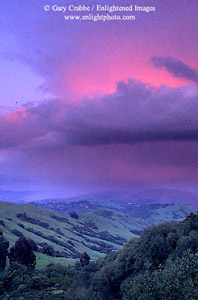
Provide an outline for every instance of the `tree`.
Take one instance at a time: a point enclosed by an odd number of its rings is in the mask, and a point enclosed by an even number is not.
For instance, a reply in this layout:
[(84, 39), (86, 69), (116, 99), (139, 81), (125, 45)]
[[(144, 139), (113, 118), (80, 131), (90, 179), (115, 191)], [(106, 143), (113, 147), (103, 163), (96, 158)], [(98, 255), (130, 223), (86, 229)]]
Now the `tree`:
[(85, 252), (81, 255), (80, 260), (80, 262), (82, 266), (83, 267), (87, 265), (89, 265), (90, 257), (87, 252)]
[(0, 269), (5, 269), (6, 263), (6, 257), (8, 254), (9, 242), (7, 241), (3, 235), (3, 234), (0, 230)]
[(34, 251), (38, 251), (38, 247), (35, 241), (31, 239), (28, 239), (28, 241), (32, 247), (33, 252)]
[(25, 265), (31, 268), (35, 268), (36, 262), (36, 257), (32, 249), (32, 246), (28, 240), (25, 237), (21, 237), (16, 241), (15, 245), (10, 249), (9, 257), (10, 263), (11, 266), (14, 262), (18, 262), (20, 264)]
[(70, 214), (70, 218), (71, 217), (75, 219), (79, 219), (79, 216), (77, 212), (75, 211), (76, 212), (71, 212)]

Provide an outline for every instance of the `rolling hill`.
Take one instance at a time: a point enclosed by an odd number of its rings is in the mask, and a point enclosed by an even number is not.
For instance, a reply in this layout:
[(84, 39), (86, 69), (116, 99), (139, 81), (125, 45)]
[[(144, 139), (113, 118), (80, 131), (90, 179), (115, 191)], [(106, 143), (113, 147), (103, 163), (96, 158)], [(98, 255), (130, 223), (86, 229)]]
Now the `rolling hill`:
[[(37, 244), (38, 250), (36, 251), (37, 259), (37, 267), (42, 268), (50, 262), (56, 263), (69, 264), (73, 264), (81, 255), (85, 251), (90, 255), (91, 259), (96, 259), (101, 256), (114, 250), (118, 250), (126, 241), (134, 237), (138, 237), (145, 228), (151, 225), (163, 222), (167, 220), (181, 220), (189, 213), (190, 208), (179, 205), (174, 205), (160, 206), (153, 208), (147, 208), (148, 212), (144, 216), (145, 207), (135, 207), (133, 213), (128, 209), (129, 214), (124, 213), (104, 207), (93, 210), (86, 213), (80, 214), (79, 219), (75, 219), (71, 217), (52, 210), (27, 204), (20, 204), (0, 202), (0, 227), (11, 246), (22, 235), (29, 239), (33, 240)], [(47, 256), (46, 246), (52, 246), (54, 249), (54, 253)]]
[[(56, 211), (63, 214), (69, 215), (71, 212), (76, 211), (80, 214), (87, 213), (94, 211), (98, 209), (110, 209), (121, 213), (130, 215), (135, 218), (148, 219), (156, 218), (155, 215), (156, 213), (161, 215), (161, 221), (172, 220), (180, 220), (184, 218), (190, 211), (195, 211), (196, 209), (189, 206), (174, 202), (170, 203), (163, 203), (155, 201), (146, 201), (140, 204), (132, 200), (126, 201), (121, 201), (109, 199), (103, 200), (99, 200), (96, 198), (89, 198), (85, 199), (81, 199), (73, 201), (72, 199), (51, 199), (28, 203), (36, 206), (41, 207)], [(163, 212), (165, 212), (166, 216), (163, 216)]]
[[(5, 236), (9, 241), (11, 245), (22, 235), (35, 241), (38, 247), (39, 251), (36, 252), (37, 256), (37, 264), (39, 268), (50, 262), (61, 262), (65, 264), (71, 263), (80, 257), (82, 252), (87, 251), (92, 259), (96, 259), (103, 254), (110, 252), (112, 250), (117, 250), (125, 243), (128, 238), (132, 238), (135, 234), (129, 231), (134, 226), (132, 225), (129, 226), (129, 230), (124, 235), (124, 230), (125, 228), (121, 221), (120, 221), (119, 225), (121, 229), (119, 234), (117, 229), (115, 230), (118, 225), (116, 225), (117, 220), (111, 220), (111, 230), (108, 230), (109, 224), (109, 220), (101, 216), (97, 224), (101, 223), (99, 229), (94, 221), (93, 222), (89, 216), (85, 216), (75, 219), (53, 211), (27, 204), (19, 204), (0, 202), (0, 230), (2, 230)], [(54, 247), (56, 257), (50, 257), (44, 254), (42, 250), (46, 244)], [(128, 220), (132, 224), (139, 230), (142, 230), (147, 225), (142, 222), (135, 224), (136, 221)], [(120, 220), (123, 218), (123, 224), (127, 224), (127, 219), (120, 215)]]

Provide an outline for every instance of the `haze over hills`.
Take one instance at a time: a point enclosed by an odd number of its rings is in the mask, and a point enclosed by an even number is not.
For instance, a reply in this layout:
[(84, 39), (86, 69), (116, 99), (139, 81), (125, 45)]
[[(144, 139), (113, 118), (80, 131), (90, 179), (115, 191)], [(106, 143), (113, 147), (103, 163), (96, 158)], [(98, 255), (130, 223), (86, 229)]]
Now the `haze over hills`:
[(12, 202), (22, 202), (26, 201), (29, 197), (31, 193), (32, 192), (26, 191), (22, 191), (8, 190), (0, 189), (0, 199), (1, 201)]
[(137, 202), (141, 203), (146, 201), (150, 203), (154, 202), (161, 203), (177, 203), (182, 204), (196, 208), (198, 208), (198, 195), (188, 191), (184, 191), (173, 189), (148, 189), (150, 190), (145, 190), (136, 194), (135, 197), (137, 200)]
[(75, 211), (80, 214), (94, 213), (96, 211), (105, 211), (109, 209), (122, 214), (130, 216), (137, 219), (141, 219), (148, 220), (153, 223), (166, 221), (171, 220), (180, 220), (185, 217), (187, 212), (193, 211), (193, 209), (187, 206), (174, 203), (170, 204), (152, 203), (139, 204), (135, 204), (132, 202), (122, 202), (110, 200), (108, 201), (100, 201), (93, 199), (89, 200), (67, 201), (61, 200), (52, 201), (32, 202), (33, 205), (53, 210), (68, 215), (72, 212)]
[(140, 204), (140, 205), (157, 203), (168, 204), (173, 204), (173, 203), (186, 205), (193, 208), (198, 208), (198, 195), (189, 191), (173, 189), (148, 189), (146, 190), (142, 190), (138, 192), (132, 192), (134, 191), (126, 192), (121, 192), (117, 191), (113, 192), (95, 193), (82, 195), (74, 197), (54, 198), (47, 198), (42, 200), (36, 201), (32, 201), (40, 203), (57, 202), (73, 202), (84, 201), (88, 200), (90, 202), (98, 203), (99, 207), (101, 204), (102, 206), (106, 205), (111, 207), (112, 203), (114, 207), (116, 203), (125, 203), (129, 202), (132, 204)]
[(123, 192), (119, 191), (113, 191), (98, 193), (93, 193), (81, 195), (73, 197), (64, 196), (50, 197), (38, 196), (39, 192), (23, 190), (8, 190), (0, 189), (0, 200), (2, 201), (18, 203), (38, 203), (40, 204), (52, 202), (74, 202), (85, 201), (94, 202), (95, 206), (97, 202), (98, 207), (104, 206), (112, 208), (115, 206), (115, 203), (125, 203), (129, 202), (132, 204), (140, 205), (149, 204), (159, 203), (166, 204), (173, 204), (173, 203), (186, 205), (195, 209), (196, 207), (198, 210), (198, 194), (186, 190), (168, 189), (151, 189), (136, 191), (127, 191)]

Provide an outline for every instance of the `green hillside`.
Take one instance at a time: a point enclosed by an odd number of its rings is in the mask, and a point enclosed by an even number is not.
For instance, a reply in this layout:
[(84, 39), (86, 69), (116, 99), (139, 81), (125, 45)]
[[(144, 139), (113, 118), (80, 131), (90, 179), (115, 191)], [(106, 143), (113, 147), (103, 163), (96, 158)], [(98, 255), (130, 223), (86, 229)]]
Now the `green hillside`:
[[(94, 260), (101, 256), (114, 250), (118, 250), (129, 239), (139, 236), (144, 229), (150, 225), (160, 223), (167, 220), (174, 220), (183, 219), (189, 213), (189, 209), (180, 205), (173, 205), (153, 210), (149, 218), (135, 218), (129, 215), (125, 214), (106, 208), (102, 208), (79, 216), (79, 219), (75, 219), (57, 212), (43, 208), (37, 207), (27, 204), (19, 204), (0, 202), (0, 230), (2, 230), (6, 239), (13, 245), (18, 238), (22, 235), (29, 239), (33, 240), (38, 246), (38, 251), (36, 251), (37, 259), (37, 268), (43, 268), (49, 263), (60, 263), (66, 265), (74, 263), (81, 255), (85, 250), (90, 256)], [(46, 246), (51, 245), (54, 249), (54, 253), (46, 254)]]
[(144, 229), (146, 227), (150, 225), (150, 222), (145, 220), (132, 218), (131, 216), (119, 213), (119, 212), (108, 209), (100, 209), (84, 214), (80, 215), (80, 219), (83, 221), (87, 221), (93, 223), (97, 226), (99, 230), (103, 231), (107, 231), (111, 234), (114, 235), (118, 235), (122, 237), (127, 240), (131, 238), (134, 235), (140, 235), (140, 234)]
[[(114, 251), (102, 257), (95, 261), (87, 261), (85, 265), (81, 261), (72, 266), (64, 266), (61, 264), (49, 265), (43, 270), (36, 270), (27, 266), (20, 261), (0, 270), (0, 298), (3, 300), (55, 300), (124, 300), (194, 300), (198, 298), (198, 214), (191, 213), (186, 219), (179, 223), (171, 222), (150, 227), (143, 231), (140, 238), (134, 238), (129, 241), (118, 251)], [(1, 249), (3, 249), (4, 237), (1, 235)]]
[[(125, 234), (124, 232), (127, 227), (122, 224), (127, 224), (127, 217), (121, 216), (120, 214), (120, 220), (116, 219), (111, 221), (111, 226), (109, 226), (109, 220), (105, 217), (101, 217), (93, 222), (89, 216), (83, 216), (78, 219), (75, 219), (43, 208), (35, 207), (31, 205), (14, 204), (12, 203), (0, 202), (0, 230), (2, 230), (6, 239), (13, 245), (18, 238), (22, 235), (35, 241), (39, 249), (36, 253), (37, 255), (37, 267), (41, 268), (50, 262), (60, 262), (66, 265), (73, 262), (80, 257), (81, 253), (86, 251), (93, 260), (113, 250), (116, 250), (120, 248), (128, 238), (136, 236), (128, 230)], [(55, 250), (55, 257), (51, 257), (42, 253), (42, 249), (45, 244), (53, 246)], [(140, 222), (139, 226), (136, 221), (129, 219), (128, 222), (134, 223), (134, 228), (142, 229), (145, 225)], [(130, 224), (129, 229), (133, 228)]]
[(129, 212), (124, 214), (110, 209), (104, 208), (98, 209), (89, 213), (84, 214), (80, 215), (81, 220), (86, 221), (92, 222), (101, 230), (107, 230), (112, 234), (117, 234), (123, 237), (127, 240), (131, 238), (131, 233), (138, 235), (147, 227), (153, 225), (169, 221), (180, 221), (184, 219), (191, 211), (189, 207), (177, 204), (167, 205), (163, 206), (157, 205), (153, 206), (136, 206), (133, 210), (133, 214), (130, 210)]

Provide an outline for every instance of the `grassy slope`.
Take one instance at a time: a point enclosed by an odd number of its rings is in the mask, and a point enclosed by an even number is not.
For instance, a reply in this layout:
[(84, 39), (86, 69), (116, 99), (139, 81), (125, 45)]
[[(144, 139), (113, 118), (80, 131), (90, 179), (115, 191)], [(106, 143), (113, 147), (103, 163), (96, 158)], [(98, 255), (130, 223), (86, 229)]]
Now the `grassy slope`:
[(191, 211), (192, 213), (192, 209), (187, 206), (178, 204), (174, 204), (176, 205), (171, 205), (164, 208), (161, 208), (153, 212), (152, 217), (151, 215), (150, 221), (156, 224), (166, 221), (180, 221), (184, 219)]
[[(50, 262), (61, 262), (61, 264), (75, 263), (72, 257), (73, 251), (68, 246), (64, 247), (46, 239), (47, 236), (54, 236), (58, 241), (68, 243), (68, 241), (72, 241), (74, 250), (81, 253), (87, 251), (93, 260), (99, 257), (103, 254), (99, 248), (99, 243), (103, 243), (112, 247), (112, 249), (117, 249), (121, 247), (116, 241), (115, 236), (119, 236), (127, 240), (138, 235), (136, 235), (131, 232), (131, 230), (140, 232), (146, 227), (152, 224), (160, 223), (167, 220), (182, 219), (188, 214), (189, 209), (180, 205), (174, 205), (159, 209), (154, 212), (149, 220), (137, 219), (121, 213), (108, 209), (103, 208), (89, 213), (80, 215), (79, 221), (56, 212), (42, 208), (26, 204), (20, 205), (12, 203), (0, 202), (0, 220), (3, 220), (5, 227), (0, 224), (0, 228), (4, 233), (5, 237), (9, 240), (11, 245), (19, 238), (11, 231), (16, 229), (22, 233), (25, 237), (33, 239), (37, 243), (46, 243), (53, 246), (56, 251), (65, 251), (67, 254), (67, 258), (58, 258), (50, 257), (41, 253), (37, 253), (37, 267), (41, 268)], [(49, 224), (49, 228), (45, 228), (20, 219), (17, 216), (18, 213), (25, 213), (29, 217)], [(107, 231), (110, 235), (109, 241), (103, 239), (99, 234), (102, 231)], [(41, 237), (34, 233), (27, 231), (30, 227), (37, 231), (40, 231), (45, 237)], [(65, 223), (56, 220), (51, 216), (55, 216), (61, 218), (66, 218), (67, 222)], [(86, 226), (87, 222), (91, 222), (98, 228), (95, 228), (90, 225)], [(56, 232), (57, 229), (60, 229), (63, 235)], [(23, 228), (18, 224), (22, 224), (26, 228)], [(95, 247), (94, 250), (89, 247)], [(88, 232), (84, 230), (88, 228)], [(111, 240), (113, 236), (115, 239)]]
[[(141, 217), (136, 218), (129, 216), (131, 215), (124, 214), (108, 209), (100, 209), (81, 215), (81, 220), (88, 220), (93, 222), (97, 225), (100, 230), (108, 230), (112, 234), (117, 234), (127, 239), (131, 238), (131, 234), (130, 230), (142, 231), (145, 227), (168, 221), (180, 221), (184, 219), (191, 211), (189, 207), (182, 205), (174, 204), (169, 206), (153, 210), (150, 217), (146, 219), (140, 218)], [(144, 207), (141, 209), (144, 210)]]
[[(50, 236), (54, 236), (58, 241), (65, 242), (72, 241), (76, 250), (81, 253), (87, 251), (93, 260), (102, 255), (101, 250), (97, 251), (90, 249), (90, 246), (98, 247), (98, 243), (102, 242), (107, 245), (111, 245), (113, 249), (117, 249), (121, 246), (112, 241), (107, 241), (100, 238), (98, 236), (99, 231), (108, 231), (112, 234), (122, 236), (126, 239), (135, 236), (128, 231), (125, 234), (126, 226), (122, 224), (122, 221), (117, 217), (113, 222), (111, 219), (111, 227), (109, 224), (109, 220), (103, 217), (95, 218), (94, 223), (100, 227), (99, 230), (88, 227), (95, 236), (90, 236), (89, 233), (81, 232), (81, 229), (84, 228), (85, 223), (90, 220), (89, 216), (84, 216), (78, 220), (66, 216), (53, 211), (26, 204), (24, 205), (20, 205), (12, 203), (0, 202), (0, 220), (4, 221), (5, 227), (0, 224), (0, 229), (4, 232), (4, 236), (8, 239), (11, 245), (19, 238), (11, 231), (16, 229), (22, 233), (26, 237), (32, 239), (37, 243), (46, 243), (52, 245), (56, 251), (66, 251), (68, 255), (68, 258), (55, 258), (39, 253), (37, 253), (39, 268), (50, 262), (60, 262), (64, 264), (73, 263), (70, 259), (72, 255), (72, 251), (42, 237), (41, 237), (34, 233), (27, 231), (27, 228), (32, 228), (43, 233), (45, 237)], [(47, 228), (24, 221), (17, 217), (17, 213), (25, 213), (29, 217), (49, 224), (49, 228)], [(69, 223), (63, 223), (52, 218), (52, 214), (60, 218), (67, 218)], [(55, 230), (60, 229), (63, 235), (58, 234)], [(123, 222), (124, 224), (127, 222), (126, 218)], [(26, 228), (21, 228), (21, 224)]]
[(98, 210), (85, 214), (81, 214), (81, 220), (84, 221), (91, 221), (95, 223), (98, 228), (102, 231), (106, 231), (110, 232), (110, 234), (114, 235), (118, 235), (125, 238), (127, 240), (131, 238), (137, 236), (130, 232), (130, 230), (144, 231), (142, 230), (146, 227), (149, 226), (150, 222), (140, 219), (136, 219), (131, 217), (109, 209), (98, 209)]
[(75, 259), (67, 258), (63, 258), (51, 257), (42, 253), (37, 253), (37, 261), (36, 268), (39, 269), (43, 269), (49, 264), (51, 263), (58, 264), (56, 263), (67, 266), (68, 265), (74, 265), (76, 261)]

